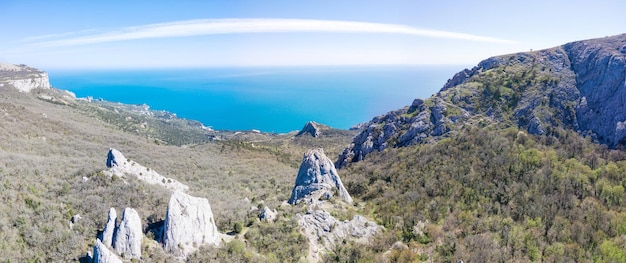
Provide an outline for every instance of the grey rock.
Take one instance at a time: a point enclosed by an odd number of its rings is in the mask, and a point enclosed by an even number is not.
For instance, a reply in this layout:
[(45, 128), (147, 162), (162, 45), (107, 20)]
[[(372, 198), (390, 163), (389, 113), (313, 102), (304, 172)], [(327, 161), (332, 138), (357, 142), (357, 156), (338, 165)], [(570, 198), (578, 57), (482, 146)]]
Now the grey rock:
[(115, 209), (114, 208), (110, 208), (108, 215), (107, 223), (106, 224), (103, 230), (101, 237), (99, 238), (103, 244), (110, 247), (113, 243), (113, 238), (116, 230), (116, 226), (117, 214)]
[(263, 221), (271, 222), (275, 221), (277, 216), (277, 212), (275, 208), (273, 211), (268, 207), (266, 205), (261, 212), (259, 216), (259, 219)]
[(204, 198), (193, 197), (177, 190), (172, 195), (169, 202), (165, 220), (163, 242), (165, 251), (179, 257), (184, 258), (190, 253), (196, 250), (196, 247), (203, 244), (217, 245), (221, 242), (219, 233), (215, 224), (213, 214), (208, 200)]
[(110, 250), (98, 239), (96, 239), (95, 244), (93, 250), (93, 262), (96, 263), (122, 263), (122, 260)]
[(321, 131), (318, 123), (311, 121), (309, 122), (307, 122), (303, 128), (301, 130), (296, 136), (300, 136), (304, 134), (308, 134), (312, 136), (313, 137), (318, 137), (321, 135)]
[(127, 207), (123, 212), (121, 223), (118, 227), (114, 237), (113, 247), (117, 253), (125, 258), (135, 258), (139, 259), (141, 256), (141, 246), (143, 238), (143, 231), (140, 218), (136, 210)]
[(190, 188), (186, 185), (181, 183), (174, 179), (165, 177), (153, 170), (145, 167), (127, 158), (118, 150), (111, 148), (108, 151), (106, 164), (109, 169), (104, 171), (104, 173), (110, 176), (114, 175), (119, 177), (132, 176), (148, 184), (159, 185), (171, 191), (185, 191)]
[(325, 211), (321, 210), (315, 210), (305, 214), (297, 214), (296, 218), (305, 235), (309, 241), (310, 247), (310, 254), (314, 261), (318, 261), (324, 250), (328, 250), (333, 248), (335, 244), (338, 244), (347, 239), (353, 240), (357, 242), (366, 242), (373, 236), (381, 231), (382, 227), (378, 226), (375, 222), (369, 221), (364, 217), (359, 215), (354, 216), (351, 220), (342, 221), (338, 220)]
[(288, 203), (292, 204), (296, 204), (305, 198), (309, 203), (314, 203), (321, 198), (327, 199), (332, 196), (335, 190), (338, 194), (340, 199), (348, 203), (352, 203), (352, 199), (341, 181), (333, 163), (324, 153), (323, 149), (308, 150), (304, 155), (303, 160), (299, 169), (294, 188)]

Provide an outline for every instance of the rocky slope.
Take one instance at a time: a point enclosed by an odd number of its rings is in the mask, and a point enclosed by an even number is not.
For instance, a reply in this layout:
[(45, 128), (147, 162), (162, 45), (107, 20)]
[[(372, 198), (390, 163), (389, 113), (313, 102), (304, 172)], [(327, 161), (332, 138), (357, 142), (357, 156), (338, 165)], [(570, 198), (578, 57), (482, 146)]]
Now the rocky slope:
[(172, 191), (185, 191), (190, 188), (186, 185), (181, 183), (174, 179), (165, 177), (159, 174), (155, 171), (149, 168), (147, 168), (125, 157), (120, 151), (111, 148), (108, 153), (107, 156), (106, 164), (109, 169), (104, 171), (104, 173), (110, 176), (116, 175), (117, 177), (133, 176), (149, 184), (158, 185)]
[(34, 89), (38, 88), (47, 89), (51, 88), (47, 73), (25, 65), (16, 65), (5, 63), (0, 63), (0, 86), (5, 86), (3, 85), (11, 86), (22, 92), (29, 92)]
[(516, 126), (533, 134), (549, 134), (556, 128), (572, 129), (610, 147), (616, 147), (625, 143), (626, 131), (626, 34), (610, 37), (574, 42), (550, 49), (492, 57), (481, 62), (473, 68), (463, 70), (450, 79), (438, 93), (427, 99), (416, 99), (411, 106), (376, 117), (370, 121), (338, 158), (336, 165), (341, 168), (351, 162), (363, 160), (366, 155), (374, 151), (381, 151), (388, 147), (400, 147), (443, 138), (462, 130), (467, 125), (482, 127), (502, 124), (503, 127)]

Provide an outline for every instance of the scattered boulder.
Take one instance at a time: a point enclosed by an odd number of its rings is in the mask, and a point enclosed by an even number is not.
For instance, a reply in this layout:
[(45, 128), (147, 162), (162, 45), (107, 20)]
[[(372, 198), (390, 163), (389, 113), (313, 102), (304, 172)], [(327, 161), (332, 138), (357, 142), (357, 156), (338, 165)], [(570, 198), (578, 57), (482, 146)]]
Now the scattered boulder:
[(110, 247), (113, 243), (113, 237), (115, 233), (116, 227), (117, 214), (115, 209), (114, 208), (110, 208), (108, 215), (108, 217), (107, 222), (100, 238), (101, 242), (105, 245)]
[(143, 237), (143, 231), (140, 218), (137, 212), (131, 208), (126, 208), (123, 213), (121, 222), (115, 233), (114, 242), (114, 247), (117, 253), (125, 258), (135, 258), (139, 259), (141, 256), (141, 245)]
[(320, 124), (316, 123), (317, 122), (309, 121), (311, 122), (307, 122), (303, 128), (301, 130), (296, 136), (300, 136), (306, 134), (308, 134), (315, 138), (319, 137), (321, 134)]
[(277, 214), (277, 212), (275, 208), (272, 212), (268, 206), (265, 206), (259, 216), (259, 219), (263, 221), (272, 222), (276, 220)]
[(128, 175), (136, 177), (136, 178), (149, 184), (158, 185), (172, 191), (185, 191), (190, 188), (186, 185), (181, 183), (176, 180), (162, 176), (153, 170), (145, 167), (127, 158), (118, 150), (112, 148), (108, 151), (106, 164), (109, 169), (103, 172), (108, 175), (111, 176), (115, 175), (119, 177), (124, 177)]
[(340, 198), (348, 203), (352, 203), (352, 199), (340, 179), (333, 163), (324, 153), (323, 149), (319, 149), (309, 150), (305, 153), (302, 161), (291, 196), (288, 202), (291, 204), (296, 204), (300, 201), (306, 199), (308, 203), (314, 203), (321, 199), (328, 199), (332, 196), (334, 191), (337, 191)]
[(102, 243), (99, 239), (96, 239), (96, 240), (93, 251), (93, 262), (96, 263), (122, 263), (122, 260), (115, 255), (112, 251), (107, 248), (107, 246)]
[(70, 220), (70, 229), (72, 229), (74, 224), (75, 224), (83, 218), (79, 215), (81, 214), (75, 214), (75, 216), (74, 214)]
[(194, 251), (198, 245), (206, 244), (219, 245), (220, 239), (209, 202), (206, 198), (193, 197), (177, 190), (172, 195), (168, 205), (164, 228), (163, 243), (165, 251), (173, 254), (176, 256), (184, 258), (190, 253)]

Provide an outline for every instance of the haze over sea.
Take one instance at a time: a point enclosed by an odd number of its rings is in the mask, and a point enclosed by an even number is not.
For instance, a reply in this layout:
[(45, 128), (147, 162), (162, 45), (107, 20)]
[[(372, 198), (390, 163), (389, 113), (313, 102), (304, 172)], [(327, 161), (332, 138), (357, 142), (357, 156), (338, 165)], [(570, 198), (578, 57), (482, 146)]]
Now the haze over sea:
[(49, 72), (51, 82), (54, 87), (72, 91), (79, 97), (91, 96), (109, 101), (131, 104), (146, 104), (155, 110), (164, 110), (176, 113), (179, 117), (196, 120), (211, 128), (221, 130), (247, 130), (256, 129), (261, 131), (282, 133), (300, 129), (308, 121), (316, 121), (336, 128), (347, 129), (356, 124), (368, 121), (374, 117), (410, 104), (414, 98), (426, 98), (437, 92), (455, 73), (462, 70), (464, 66), (347, 66), (325, 67), (289, 67), (174, 69), (125, 70), (53, 70)]

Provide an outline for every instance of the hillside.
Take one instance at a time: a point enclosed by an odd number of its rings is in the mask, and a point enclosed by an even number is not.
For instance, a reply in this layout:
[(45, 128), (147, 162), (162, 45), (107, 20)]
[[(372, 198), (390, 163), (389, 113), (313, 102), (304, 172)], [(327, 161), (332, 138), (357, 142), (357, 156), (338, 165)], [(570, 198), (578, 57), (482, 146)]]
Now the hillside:
[[(461, 259), (466, 262), (624, 262), (626, 241), (625, 222), (626, 155), (623, 151), (626, 89), (626, 34), (612, 37), (575, 42), (545, 50), (493, 57), (457, 74), (436, 94), (426, 100), (416, 99), (411, 106), (373, 118), (336, 161), (349, 192), (365, 203), (365, 208), (388, 229), (386, 245), (374, 244), (370, 249), (379, 253), (395, 241), (401, 241), (409, 246), (396, 251), (397, 261), (432, 258), (437, 262), (449, 262)], [(364, 252), (363, 248), (348, 245), (347, 250)]]
[[(92, 248), (95, 236), (105, 225), (109, 208), (114, 206), (120, 212), (126, 207), (136, 208), (144, 225), (164, 220), (170, 194), (164, 188), (148, 185), (132, 178), (120, 179), (103, 176), (109, 148), (122, 150), (126, 157), (190, 186), (189, 193), (210, 199), (219, 231), (223, 233), (231, 232), (236, 223), (247, 225), (257, 217), (259, 212), (251, 209), (263, 204), (284, 211), (279, 204), (289, 198), (303, 152), (311, 148), (323, 147), (335, 156), (355, 133), (346, 133), (319, 138), (294, 138), (294, 134), (281, 135), (251, 132), (227, 132), (206, 130), (197, 122), (178, 118), (171, 113), (150, 110), (144, 105), (126, 105), (112, 102), (77, 99), (65, 91), (40, 86), (28, 92), (23, 92), (10, 85), (3, 85), (0, 89), (0, 191), (2, 200), (0, 218), (0, 259), (21, 262), (78, 261)], [(296, 231), (293, 218), (284, 218), (285, 225), (254, 224), (251, 229), (274, 229), (288, 232), (265, 235), (264, 240), (275, 240), (274, 244), (263, 250), (252, 247), (247, 250), (261, 255), (273, 251), (286, 261), (285, 254), (274, 248), (295, 249), (285, 243), (290, 240), (284, 236)], [(149, 262), (172, 261), (162, 251), (150, 246), (144, 252), (144, 261)], [(81, 219), (70, 228), (70, 219), (77, 214)], [(231, 257), (225, 246), (221, 257)], [(215, 257), (222, 251), (212, 250), (208, 255)]]
[[(427, 99), (415, 99), (410, 106), (378, 116), (354, 131), (337, 130), (314, 122), (305, 123), (301, 131), (283, 135), (250, 131), (214, 131), (193, 120), (182, 119), (170, 112), (150, 110), (149, 106), (75, 98), (73, 94), (48, 86), (45, 72), (22, 65), (0, 64), (0, 115), (0, 260), (10, 262), (89, 261), (86, 253), (110, 246), (111, 238), (94, 241), (111, 224), (106, 215), (112, 211), (132, 211), (133, 218), (139, 217), (142, 228), (141, 251), (133, 260), (148, 262), (287, 262), (310, 261), (335, 262), (553, 262), (626, 262), (626, 153), (623, 149), (626, 136), (626, 35), (580, 41), (544, 50), (492, 57), (453, 76), (438, 93)], [(163, 233), (170, 196), (188, 198), (160, 186), (173, 183), (188, 185), (187, 195), (208, 200), (220, 237), (215, 246), (191, 242), (166, 245), (159, 237)], [(112, 163), (120, 163), (120, 169), (140, 171), (135, 177), (111, 172)], [(148, 184), (139, 177), (159, 173), (162, 183)], [(14, 83), (36, 83), (27, 90), (16, 87)], [(124, 156), (114, 162), (107, 154), (111, 148), (111, 155)], [(186, 246), (196, 252), (177, 253)], [(339, 156), (335, 164), (327, 156)]]

